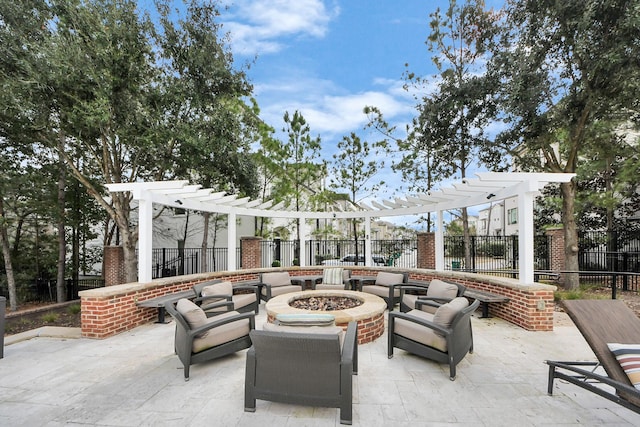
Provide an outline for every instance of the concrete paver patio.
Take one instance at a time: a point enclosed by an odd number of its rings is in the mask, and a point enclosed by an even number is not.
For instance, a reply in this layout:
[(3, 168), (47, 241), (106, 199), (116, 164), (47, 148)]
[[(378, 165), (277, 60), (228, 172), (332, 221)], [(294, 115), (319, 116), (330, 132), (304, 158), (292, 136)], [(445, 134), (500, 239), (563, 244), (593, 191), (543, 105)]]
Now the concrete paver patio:
[[(256, 413), (245, 413), (243, 401), (245, 352), (191, 367), (191, 381), (184, 382), (181, 364), (173, 352), (174, 323), (145, 325), (123, 334), (103, 340), (38, 337), (8, 345), (0, 362), (0, 426), (57, 426), (64, 425), (119, 426), (173, 425), (192, 426), (339, 426), (338, 410), (272, 403), (258, 400)], [(497, 319), (473, 319), (475, 351), (459, 363), (457, 381), (448, 380), (448, 367), (396, 350), (392, 360), (386, 357), (386, 334), (374, 342), (359, 346), (359, 374), (354, 377), (353, 424), (361, 426), (475, 426), (640, 425), (640, 415), (572, 385), (557, 381), (553, 397), (546, 394), (547, 370), (544, 360), (595, 360), (593, 354), (573, 324), (562, 313), (558, 313), (554, 332), (530, 332)], [(267, 316), (262, 309), (255, 323), (260, 329)]]

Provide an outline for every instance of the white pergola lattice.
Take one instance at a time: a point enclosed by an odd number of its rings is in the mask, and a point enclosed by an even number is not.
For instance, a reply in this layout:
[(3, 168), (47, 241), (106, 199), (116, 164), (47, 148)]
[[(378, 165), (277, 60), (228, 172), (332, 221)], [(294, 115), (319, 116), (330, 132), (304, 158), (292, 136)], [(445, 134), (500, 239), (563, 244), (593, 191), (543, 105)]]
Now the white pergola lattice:
[[(131, 192), (133, 197), (139, 204), (139, 246), (138, 281), (143, 282), (152, 281), (152, 224), (154, 203), (170, 207), (223, 214), (229, 214), (228, 249), (230, 254), (235, 254), (237, 237), (235, 224), (237, 215), (261, 217), (314, 219), (333, 218), (363, 218), (365, 227), (365, 253), (371, 253), (371, 218), (416, 215), (437, 212), (437, 224), (443, 224), (443, 214), (447, 210), (480, 205), (517, 196), (518, 200), (519, 248), (519, 275), (521, 283), (534, 283), (533, 246), (534, 235), (533, 212), (534, 198), (546, 184), (569, 182), (576, 174), (549, 173), (477, 173), (475, 179), (464, 179), (448, 188), (384, 201), (359, 204), (360, 209), (349, 210), (311, 211), (300, 212), (289, 209), (281, 203), (275, 205), (270, 201), (264, 202), (203, 188), (199, 185), (189, 185), (188, 181), (174, 181), (106, 184), (110, 192)], [(443, 229), (438, 225), (436, 232), (436, 270), (444, 270)], [(303, 239), (308, 235), (306, 222), (301, 220), (301, 235)], [(305, 263), (305, 246), (300, 244), (300, 265)], [(229, 256), (229, 270), (236, 270), (235, 256)]]

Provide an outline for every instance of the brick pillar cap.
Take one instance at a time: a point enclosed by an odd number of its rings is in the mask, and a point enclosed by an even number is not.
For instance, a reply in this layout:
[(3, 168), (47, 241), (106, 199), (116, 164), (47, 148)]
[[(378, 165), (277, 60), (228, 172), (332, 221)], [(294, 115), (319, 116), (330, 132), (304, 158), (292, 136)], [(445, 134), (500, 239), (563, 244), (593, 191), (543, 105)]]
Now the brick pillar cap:
[(245, 236), (240, 238), (242, 240), (262, 240), (263, 238), (259, 236)]

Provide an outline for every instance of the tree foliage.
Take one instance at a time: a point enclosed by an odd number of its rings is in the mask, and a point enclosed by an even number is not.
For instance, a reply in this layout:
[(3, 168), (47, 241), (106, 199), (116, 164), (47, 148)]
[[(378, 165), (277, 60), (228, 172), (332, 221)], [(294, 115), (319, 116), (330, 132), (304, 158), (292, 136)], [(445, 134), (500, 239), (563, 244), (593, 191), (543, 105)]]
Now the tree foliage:
[[(589, 0), (585, 2), (525, 1), (509, 1), (502, 40), (495, 48), (489, 69), (493, 79), (501, 82), (500, 96), (502, 116), (509, 128), (499, 135), (496, 142), (511, 153), (523, 169), (576, 173), (582, 162), (593, 161), (593, 155), (604, 161), (615, 137), (615, 129), (633, 120), (638, 111), (640, 58), (638, 35), (640, 5), (637, 1)], [(577, 246), (576, 201), (577, 181), (560, 186), (562, 197), (562, 220), (565, 230), (565, 247), (566, 269), (578, 271)], [(578, 275), (570, 275), (565, 287), (573, 288), (578, 286)]]

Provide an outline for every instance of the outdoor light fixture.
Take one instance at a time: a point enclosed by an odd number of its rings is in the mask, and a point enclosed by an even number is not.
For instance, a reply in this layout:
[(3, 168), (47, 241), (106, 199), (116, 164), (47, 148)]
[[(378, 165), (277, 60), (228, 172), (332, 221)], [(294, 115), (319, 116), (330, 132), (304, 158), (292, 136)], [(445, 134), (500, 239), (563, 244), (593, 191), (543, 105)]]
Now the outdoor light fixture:
[(495, 198), (495, 194), (493, 193), (489, 193), (491, 194), (488, 194), (486, 198), (489, 199), (493, 198), (494, 196)]
[(184, 203), (179, 199), (174, 202), (178, 204), (181, 205)]

